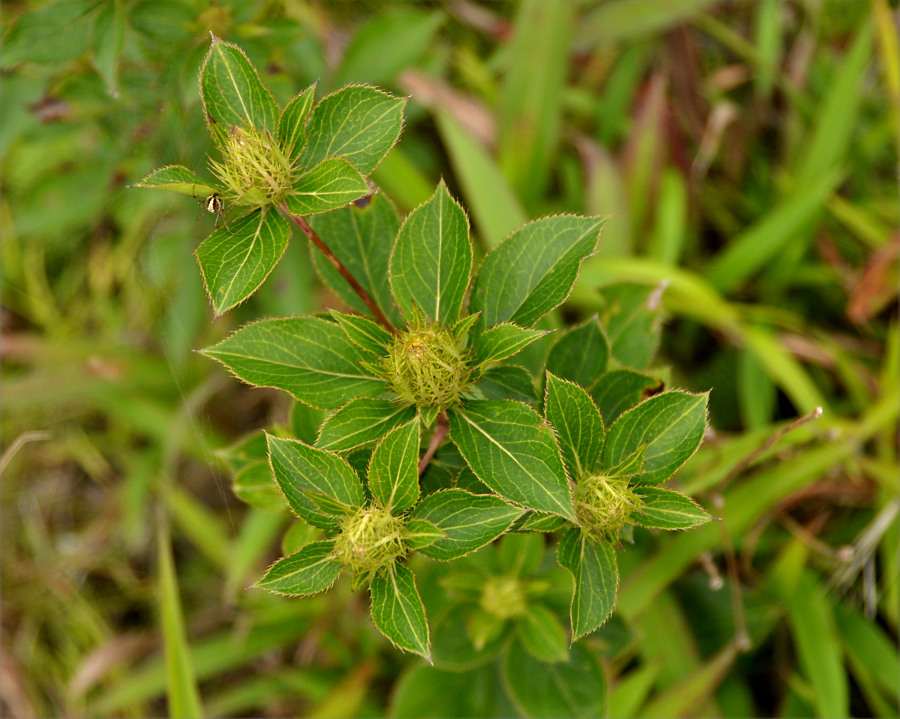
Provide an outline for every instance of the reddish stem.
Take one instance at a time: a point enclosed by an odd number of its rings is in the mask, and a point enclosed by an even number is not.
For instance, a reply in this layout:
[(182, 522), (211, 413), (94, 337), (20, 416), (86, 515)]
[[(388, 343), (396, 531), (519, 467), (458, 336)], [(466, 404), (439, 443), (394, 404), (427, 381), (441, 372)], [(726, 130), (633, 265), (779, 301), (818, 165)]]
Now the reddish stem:
[(436, 428), (429, 445), (419, 464), (418, 469), (419, 476), (421, 476), (432, 459), (447, 433), (449, 429), (449, 423), (446, 414), (442, 413), (438, 416)]
[(393, 334), (397, 334), (397, 331), (382, 311), (376, 304), (371, 297), (318, 235), (302, 216), (294, 215), (283, 203), (282, 207), (291, 220), (297, 225), (325, 256), (363, 301), (381, 323)]

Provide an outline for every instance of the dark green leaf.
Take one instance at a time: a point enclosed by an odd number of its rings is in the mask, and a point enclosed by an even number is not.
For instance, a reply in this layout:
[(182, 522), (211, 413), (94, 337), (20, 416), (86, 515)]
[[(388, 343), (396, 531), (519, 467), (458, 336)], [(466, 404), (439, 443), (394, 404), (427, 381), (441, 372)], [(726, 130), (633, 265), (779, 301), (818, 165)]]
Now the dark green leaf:
[(425, 497), (413, 511), (414, 518), (428, 520), (447, 535), (422, 551), (425, 555), (438, 560), (447, 561), (466, 555), (487, 544), (503, 533), (522, 514), (522, 510), (490, 495), (475, 495), (460, 489), (450, 489), (436, 492)]
[(377, 628), (398, 648), (416, 653), (428, 659), (430, 654), (428, 628), (423, 605), (417, 589), (413, 572), (401, 564), (395, 564), (383, 574), (373, 578), (370, 588), (371, 596), (371, 616)]
[(483, 327), (490, 327), (508, 321), (527, 328), (567, 298), (577, 278), (583, 260), (595, 251), (605, 218), (587, 218), (570, 215), (559, 215), (536, 220), (515, 231), (486, 257), (475, 279), (469, 312), (482, 312), (480, 322)]
[[(269, 459), (275, 480), (290, 506), (299, 517), (311, 524), (325, 528), (332, 528), (337, 522), (332, 517), (342, 515), (345, 508), (361, 506), (365, 498), (362, 485), (357, 474), (343, 458), (336, 454), (309, 446), (297, 440), (281, 439), (268, 435)], [(310, 493), (323, 495), (337, 501), (338, 505), (322, 506)]]
[(293, 596), (308, 596), (328, 589), (334, 582), (341, 570), (341, 564), (332, 557), (334, 543), (330, 541), (319, 541), (307, 545), (291, 556), (285, 557), (274, 563), (257, 583), (256, 586), (278, 594)]
[(331, 309), (330, 314), (343, 328), (349, 339), (361, 348), (377, 355), (385, 355), (392, 340), (391, 334), (382, 327), (371, 320), (362, 316), (345, 314)]
[(198, 247), (195, 252), (216, 317), (245, 300), (256, 291), (280, 260), (286, 250), (291, 233), (288, 222), (276, 212), (265, 212), (258, 209), (218, 229)]
[(535, 405), (538, 399), (533, 377), (526, 369), (520, 366), (507, 364), (490, 368), (482, 372), (481, 377), (476, 386), (486, 399), (494, 399), (498, 400), (511, 399)]
[(536, 412), (524, 404), (512, 401), (472, 400), (459, 408), (448, 411), (452, 438), (475, 475), (490, 488), (512, 501), (532, 509), (558, 514), (575, 521), (567, 479), (553, 433)]
[(604, 428), (600, 414), (587, 392), (576, 384), (558, 378), (548, 371), (547, 373), (545, 414), (547, 419), (555, 429), (564, 461), (572, 479), (576, 479), (591, 472), (596, 468), (603, 444)]
[(515, 642), (510, 646), (504, 665), (504, 679), (506, 687), (517, 708), (526, 716), (538, 719), (561, 717), (593, 718), (605, 715), (606, 695), (606, 680), (599, 662), (584, 645), (577, 644), (572, 647), (569, 661), (547, 664), (536, 659)]
[(391, 400), (360, 398), (350, 402), (328, 418), (322, 425), (317, 443), (319, 447), (336, 451), (345, 451), (379, 439), (392, 429), (408, 422), (416, 415), (415, 407), (399, 405)]
[(257, 72), (243, 51), (239, 47), (213, 36), (212, 43), (201, 68), (200, 79), (200, 89), (208, 127), (217, 144), (222, 148), (233, 126), (248, 127), (275, 133), (280, 110), (268, 89), (264, 86)]
[(287, 157), (292, 160), (296, 158), (306, 144), (305, 124), (314, 102), (316, 85), (313, 84), (293, 98), (282, 110), (277, 125), (277, 135), (283, 150)]
[(209, 185), (194, 172), (180, 165), (170, 165), (155, 170), (138, 183), (132, 186), (138, 188), (158, 188), (192, 196), (199, 199), (203, 199), (216, 192), (216, 189)]
[(450, 195), (442, 180), (431, 198), (411, 212), (399, 230), (390, 260), (390, 280), (395, 299), (407, 318), (414, 318), (416, 311), (424, 313), (430, 320), (450, 324), (457, 320), (469, 283), (472, 264), (472, 249), (465, 212)]
[(396, 516), (415, 505), (419, 497), (418, 468), (421, 435), (419, 419), (415, 418), (407, 424), (396, 428), (384, 437), (375, 449), (369, 466), (368, 485), (372, 496)]
[(527, 652), (540, 661), (550, 663), (564, 661), (568, 659), (569, 654), (567, 633), (555, 616), (546, 606), (540, 603), (532, 603), (528, 605), (527, 613), (517, 618), (518, 636)]
[(403, 124), (403, 111), (406, 101), (370, 86), (347, 86), (324, 98), (315, 106), (308, 120), (306, 130), (308, 141), (298, 161), (300, 167), (310, 167), (330, 157), (343, 157), (362, 173), (367, 175), (372, 172), (397, 141)]
[(598, 291), (601, 301), (600, 321), (605, 330), (609, 342), (611, 355), (620, 365), (636, 369), (644, 369), (649, 366), (659, 344), (662, 320), (660, 289), (632, 284), (618, 284), (601, 288)]
[(232, 487), (236, 496), (248, 504), (265, 512), (280, 513), (285, 510), (285, 499), (273, 480), (272, 471), (268, 463), (263, 460), (251, 464), (245, 467), (236, 475)]
[(609, 429), (603, 452), (603, 466), (613, 467), (620, 463), (642, 445), (646, 445), (642, 470), (637, 479), (644, 484), (655, 485), (666, 481), (698, 448), (706, 429), (706, 415), (707, 393), (696, 395), (681, 391), (670, 391), (649, 399), (621, 415)]
[(384, 382), (360, 369), (359, 363), (368, 357), (348, 339), (339, 325), (314, 317), (263, 320), (243, 327), (226, 339), (202, 353), (221, 362), (242, 380), (254, 385), (272, 387), (285, 390), (304, 403), (323, 409), (337, 408), (354, 396), (376, 396), (385, 390)]
[(575, 587), (570, 611), (573, 641), (593, 631), (603, 624), (612, 612), (616, 602), (618, 582), (618, 570), (613, 547), (605, 542), (598, 543), (590, 540), (578, 528), (570, 528), (561, 537), (557, 552), (559, 565), (573, 574)]
[(561, 335), (550, 351), (547, 360), (546, 368), (558, 377), (575, 383), (586, 388), (592, 387), (607, 368), (609, 349), (607, 341), (596, 317), (569, 330)]
[[(376, 193), (367, 207), (361, 208), (354, 205), (310, 218), (310, 224), (329, 248), (396, 327), (402, 325), (402, 318), (394, 304), (390, 289), (388, 268), (392, 245), (400, 224), (395, 208), (383, 194)], [(358, 311), (368, 314), (369, 310), (353, 289), (317, 248), (313, 247), (312, 252), (316, 267), (325, 282), (336, 291), (344, 302)]]
[(547, 334), (544, 330), (525, 329), (510, 323), (503, 323), (490, 328), (479, 334), (474, 343), (474, 355), (473, 360), (476, 364), (483, 365), (501, 360), (514, 355), (536, 340)]
[(631, 521), (635, 524), (647, 528), (672, 529), (684, 529), (701, 525), (711, 521), (712, 517), (691, 498), (672, 490), (649, 486), (639, 488), (638, 492), (643, 500), (640, 513), (631, 514)]
[(623, 412), (637, 405), (643, 398), (645, 392), (659, 388), (662, 384), (659, 379), (630, 369), (616, 369), (605, 372), (590, 392), (591, 396), (601, 413), (605, 426), (609, 427)]
[(294, 182), (292, 190), (285, 198), (285, 203), (292, 214), (303, 216), (318, 214), (343, 207), (371, 191), (364, 177), (347, 160), (340, 158), (332, 158), (324, 160), (302, 175)]

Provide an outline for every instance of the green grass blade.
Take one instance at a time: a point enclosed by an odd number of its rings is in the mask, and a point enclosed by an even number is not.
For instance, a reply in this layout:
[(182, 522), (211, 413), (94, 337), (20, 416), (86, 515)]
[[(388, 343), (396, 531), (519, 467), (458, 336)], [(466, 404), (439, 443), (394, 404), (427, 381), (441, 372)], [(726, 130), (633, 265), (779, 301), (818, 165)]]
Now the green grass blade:
[(165, 648), (166, 678), (169, 715), (176, 719), (192, 719), (203, 715), (201, 703), (185, 628), (176, 575), (171, 551), (170, 538), (165, 521), (161, 516), (158, 529), (159, 595), (161, 619), (161, 627)]

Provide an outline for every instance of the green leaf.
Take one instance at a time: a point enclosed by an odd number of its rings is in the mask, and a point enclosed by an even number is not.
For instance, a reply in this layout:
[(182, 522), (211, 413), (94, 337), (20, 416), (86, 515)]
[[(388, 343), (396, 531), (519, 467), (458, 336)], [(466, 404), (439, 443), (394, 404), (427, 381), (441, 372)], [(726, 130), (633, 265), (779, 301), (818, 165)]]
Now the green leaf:
[(521, 403), (513, 401), (473, 400), (460, 407), (448, 411), (451, 437), (475, 475), (490, 488), (510, 500), (528, 508), (558, 514), (575, 522), (567, 478), (552, 430), (534, 410)]
[[(400, 222), (395, 209), (389, 199), (377, 192), (367, 207), (358, 207), (354, 205), (310, 218), (309, 222), (325, 243), (395, 326), (402, 326), (402, 319), (394, 303), (389, 284), (389, 260), (394, 239), (398, 231)], [(353, 289), (317, 248), (311, 250), (317, 270), (325, 282), (336, 291), (343, 301), (358, 311), (368, 315), (370, 311)]]
[(243, 327), (220, 343), (201, 352), (225, 365), (239, 378), (252, 385), (272, 387), (286, 391), (302, 402), (321, 409), (335, 409), (355, 395), (376, 396), (385, 390), (384, 381), (361, 370), (359, 363), (368, 357), (349, 340), (338, 325), (316, 317), (298, 317), (263, 320)]
[(2, 64), (4, 68), (23, 61), (42, 63), (62, 63), (82, 54), (88, 49), (91, 36), (91, 13), (101, 3), (89, 0), (68, 0), (64, 2), (49, 3), (21, 15), (4, 39), (2, 47)]
[(662, 307), (660, 299), (660, 289), (642, 285), (623, 283), (600, 288), (598, 292), (601, 309), (599, 313), (600, 322), (606, 331), (612, 358), (622, 366), (644, 370), (651, 362), (659, 344), (662, 321)]
[(309, 140), (298, 161), (300, 167), (310, 167), (330, 157), (342, 157), (349, 161), (357, 170), (366, 175), (372, 172), (397, 141), (403, 124), (403, 111), (407, 99), (395, 97), (374, 87), (358, 85), (345, 87), (323, 98), (313, 110), (308, 120), (306, 133)]
[(484, 398), (500, 400), (509, 399), (517, 400), (532, 405), (537, 405), (538, 396), (533, 377), (525, 368), (517, 365), (504, 364), (484, 370), (475, 388), (483, 394)]
[(312, 215), (340, 208), (371, 192), (365, 178), (347, 160), (340, 158), (332, 158), (324, 160), (302, 175), (294, 182), (292, 190), (285, 198), (285, 204), (294, 215)]
[(470, 313), (482, 311), (480, 322), (483, 327), (489, 327), (508, 321), (529, 328), (542, 316), (566, 300), (576, 280), (583, 260), (595, 251), (599, 240), (599, 232), (606, 218), (559, 215), (533, 221), (512, 233), (507, 239), (487, 255), (474, 281), (470, 306)]
[(309, 544), (290, 556), (282, 558), (273, 564), (255, 586), (279, 594), (291, 596), (309, 596), (330, 588), (342, 570), (342, 564), (333, 558), (334, 543), (330, 541), (317, 541)]
[(544, 330), (525, 329), (510, 323), (502, 323), (486, 330), (477, 336), (474, 343), (474, 355), (473, 360), (476, 364), (483, 365), (505, 359), (514, 355), (536, 340), (549, 333)]
[(654, 485), (665, 481), (690, 458), (699, 446), (706, 429), (706, 408), (708, 397), (706, 393), (696, 395), (681, 391), (670, 391), (649, 399), (621, 415), (609, 429), (603, 452), (603, 466), (613, 467), (624, 460), (642, 445), (646, 444), (642, 471), (636, 480), (643, 484)]
[(428, 628), (423, 604), (416, 588), (414, 575), (407, 567), (395, 563), (388, 571), (373, 578), (370, 588), (371, 596), (371, 615), (376, 627), (398, 648), (416, 653), (428, 659), (430, 655)]
[(658, 378), (629, 369), (616, 369), (609, 371), (602, 375), (590, 392), (592, 398), (601, 413), (605, 426), (610, 427), (617, 418), (624, 412), (639, 404), (646, 392), (661, 388), (662, 384)]
[(536, 659), (523, 649), (520, 643), (514, 642), (510, 647), (504, 663), (504, 681), (509, 694), (517, 708), (523, 715), (537, 719), (564, 717), (590, 718), (605, 716), (606, 694), (606, 680), (601, 666), (592, 653), (582, 645), (572, 646), (569, 661), (547, 664)]
[(285, 153), (290, 160), (294, 160), (306, 144), (305, 126), (315, 98), (316, 84), (313, 84), (293, 98), (282, 110), (278, 120), (277, 129), (277, 136)]
[(640, 512), (631, 515), (631, 520), (634, 524), (647, 528), (672, 529), (685, 529), (701, 525), (711, 521), (712, 517), (692, 499), (676, 491), (653, 487), (639, 487), (638, 494), (642, 497), (643, 501)]
[(385, 355), (392, 341), (391, 334), (381, 326), (369, 319), (361, 316), (345, 314), (331, 309), (330, 314), (342, 327), (350, 340), (359, 347), (378, 355)]
[(460, 717), (486, 717), (492, 715), (495, 705), (494, 673), (487, 667), (470, 672), (442, 671), (424, 663), (419, 663), (403, 673), (395, 686), (388, 715), (400, 719), (456, 719)]
[(431, 46), (433, 35), (446, 18), (446, 13), (439, 11), (428, 13), (413, 9), (403, 8), (399, 9), (386, 6), (358, 29), (348, 44), (333, 81), (337, 87), (351, 82), (392, 83), (401, 71), (414, 64)]
[(288, 222), (276, 212), (257, 209), (225, 226), (219, 228), (197, 248), (195, 252), (216, 317), (245, 300), (255, 292), (281, 259), (287, 247), (291, 232)]
[(516, 531), (529, 532), (553, 532), (566, 524), (566, 520), (557, 515), (540, 513), (530, 513), (518, 527)]
[(594, 470), (600, 457), (604, 434), (604, 428), (600, 413), (585, 390), (576, 384), (558, 378), (548, 370), (547, 374), (545, 412), (547, 419), (555, 429), (562, 455), (570, 477), (576, 479)]
[(218, 191), (208, 184), (194, 172), (180, 165), (170, 165), (155, 170), (138, 183), (131, 186), (136, 188), (163, 189), (192, 196), (199, 199), (207, 197)]
[(546, 368), (558, 377), (575, 383), (586, 388), (591, 388), (606, 370), (609, 356), (609, 346), (597, 318), (593, 317), (584, 323), (573, 328), (561, 335), (550, 351), (547, 359)]
[(528, 607), (527, 613), (517, 619), (518, 636), (527, 652), (540, 661), (551, 663), (567, 660), (569, 655), (567, 634), (554, 614), (544, 605), (540, 603), (530, 603)]
[(421, 433), (419, 419), (415, 418), (407, 424), (395, 429), (385, 436), (374, 450), (369, 467), (368, 484), (372, 496), (396, 516), (415, 505), (419, 497), (418, 468)]
[(410, 421), (416, 414), (415, 407), (399, 405), (391, 400), (360, 398), (350, 402), (325, 420), (321, 427), (317, 445), (321, 448), (336, 451), (345, 451), (379, 439), (393, 429)]
[(505, 536), (500, 544), (498, 555), (499, 564), (504, 573), (520, 578), (526, 578), (536, 573), (542, 564), (546, 547), (545, 538), (537, 534), (511, 534)]
[(472, 265), (472, 251), (466, 214), (448, 192), (445, 184), (441, 181), (432, 197), (411, 212), (399, 230), (390, 260), (390, 281), (394, 296), (401, 310), (408, 319), (414, 317), (417, 310), (427, 316), (430, 320), (450, 324), (457, 321), (469, 283)]
[[(333, 517), (342, 515), (344, 508), (361, 506), (365, 499), (362, 483), (356, 473), (345, 460), (336, 454), (309, 446), (297, 440), (281, 439), (267, 434), (270, 463), (275, 480), (292, 510), (303, 520), (313, 525), (327, 529), (333, 528), (338, 522)], [(324, 507), (310, 493), (326, 496), (338, 502), (338, 506)]]
[(98, 73), (103, 79), (108, 93), (116, 99), (119, 95), (119, 86), (118, 75), (119, 57), (123, 46), (126, 18), (122, 0), (113, 0), (106, 3), (97, 17), (93, 30), (93, 62)]
[(430, 522), (418, 519), (412, 519), (407, 522), (404, 534), (404, 544), (409, 550), (417, 551), (429, 546), (445, 537), (447, 534)]
[(224, 147), (232, 126), (266, 129), (275, 133), (280, 110), (268, 89), (264, 86), (257, 72), (243, 51), (239, 47), (213, 36), (211, 45), (202, 65), (200, 75), (200, 90), (208, 128), (218, 146)]
[(447, 535), (423, 550), (423, 554), (437, 560), (448, 561), (468, 554), (487, 544), (505, 532), (513, 522), (521, 516), (524, 511), (490, 495), (475, 495), (461, 489), (449, 489), (426, 495), (413, 512), (413, 517), (429, 521)]
[[(450, 608), (431, 623), (432, 654), (435, 666), (457, 672), (474, 668), (485, 663), (497, 655), (506, 644), (507, 634), (501, 631), (493, 636), (481, 635), (476, 641), (470, 637), (476, 619), (470, 604), (460, 603)], [(475, 597), (479, 597), (484, 581), (483, 575), (474, 575), (477, 584)], [(501, 630), (506, 625), (502, 619)], [(442, 581), (442, 586), (447, 588), (447, 584)]]
[(571, 572), (575, 581), (575, 587), (570, 612), (573, 641), (595, 630), (605, 622), (615, 608), (618, 582), (618, 570), (613, 547), (605, 542), (598, 543), (590, 540), (576, 528), (570, 528), (561, 537), (557, 552), (557, 559), (561, 567)]
[(285, 508), (285, 500), (273, 480), (271, 468), (266, 461), (258, 461), (243, 468), (235, 477), (232, 488), (236, 496), (246, 503), (263, 511), (273, 513), (282, 513)]

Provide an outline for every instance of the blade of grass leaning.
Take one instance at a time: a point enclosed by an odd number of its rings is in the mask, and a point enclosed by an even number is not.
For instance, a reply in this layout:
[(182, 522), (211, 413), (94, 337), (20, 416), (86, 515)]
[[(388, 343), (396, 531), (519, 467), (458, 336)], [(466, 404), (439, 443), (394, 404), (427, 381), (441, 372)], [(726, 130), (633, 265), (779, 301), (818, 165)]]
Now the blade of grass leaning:
[(158, 582), (161, 630), (165, 648), (166, 680), (169, 715), (175, 719), (194, 719), (203, 715), (190, 649), (187, 639), (177, 580), (171, 551), (170, 538), (164, 517), (160, 515), (157, 534), (158, 548)]
[(565, 84), (576, 4), (566, 2), (546, 2), (542, 0), (527, 0), (519, 4), (507, 59), (507, 71), (501, 95), (499, 119), (499, 154), (503, 172), (526, 206), (532, 206), (546, 188), (551, 172), (551, 161), (559, 141), (563, 88)]
[(592, 44), (629, 40), (661, 32), (667, 28), (684, 22), (715, 2), (715, 0), (682, 0), (675, 2), (668, 0), (612, 0), (598, 6), (583, 17), (578, 25), (576, 36), (580, 44)]
[(495, 247), (511, 232), (526, 222), (528, 218), (522, 206), (494, 161), (446, 109), (436, 109), (435, 114), (438, 129), (463, 192), (466, 206), (470, 209), (474, 223), (479, 235), (487, 248)]
[[(252, 584), (256, 577), (250, 577), (253, 568), (265, 566), (266, 553), (270, 550), (274, 540), (284, 530), (285, 518), (252, 507), (244, 517), (237, 537), (231, 544), (229, 551), (230, 560), (227, 570), (223, 595), (226, 602), (236, 601), (243, 588)], [(268, 482), (272, 483), (270, 475)]]
[(652, 701), (645, 705), (638, 716), (643, 717), (661, 717), (702, 716), (707, 714), (720, 715), (714, 704), (710, 706), (710, 700), (714, 698), (715, 691), (733, 665), (738, 653), (734, 643), (729, 643), (705, 664), (690, 675), (683, 678), (669, 689), (656, 696)]
[(843, 665), (840, 648), (828, 599), (811, 571), (807, 570), (802, 577), (797, 591), (784, 598), (788, 609), (788, 618), (803, 675), (811, 682), (813, 690), (812, 703), (818, 717), (840, 717), (849, 716), (849, 689)]
[(648, 663), (620, 677), (610, 691), (609, 698), (609, 719), (629, 719), (637, 715), (654, 686), (659, 672), (658, 663)]
[(795, 191), (744, 231), (732, 239), (727, 248), (714, 258), (706, 274), (706, 278), (713, 287), (724, 294), (734, 291), (753, 274), (775, 258), (800, 231), (822, 210), (824, 202), (845, 175), (840, 168), (833, 168), (807, 183), (795, 185)]

